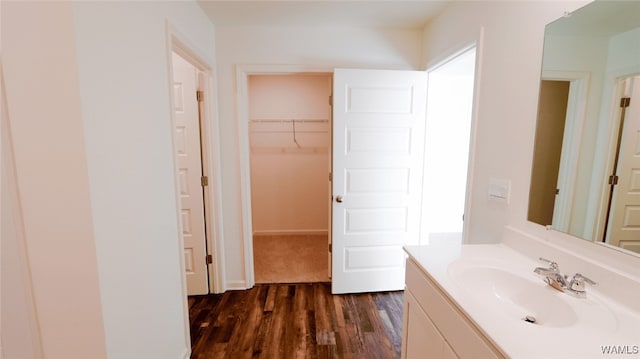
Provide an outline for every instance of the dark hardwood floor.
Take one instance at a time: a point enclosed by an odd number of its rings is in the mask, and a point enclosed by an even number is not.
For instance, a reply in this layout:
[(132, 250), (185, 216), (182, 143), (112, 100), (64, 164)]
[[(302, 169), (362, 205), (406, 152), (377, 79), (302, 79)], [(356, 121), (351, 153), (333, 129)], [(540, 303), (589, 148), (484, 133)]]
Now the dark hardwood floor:
[(242, 291), (229, 291), (221, 295), (194, 296), (189, 298), (192, 348), (192, 359), (223, 358), (377, 358), (399, 358), (401, 345), (403, 292), (396, 292), (344, 295), (331, 295), (329, 283), (285, 284), (259, 285), (250, 290)]

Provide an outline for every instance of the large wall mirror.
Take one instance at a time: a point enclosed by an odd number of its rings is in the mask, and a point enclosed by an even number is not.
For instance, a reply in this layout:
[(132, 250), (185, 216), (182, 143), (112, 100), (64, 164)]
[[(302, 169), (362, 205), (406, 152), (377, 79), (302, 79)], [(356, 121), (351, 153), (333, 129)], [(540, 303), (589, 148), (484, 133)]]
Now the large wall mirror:
[(542, 71), (528, 213), (528, 220), (588, 240), (617, 247), (640, 254), (640, 1), (595, 1), (548, 25), (545, 31)]

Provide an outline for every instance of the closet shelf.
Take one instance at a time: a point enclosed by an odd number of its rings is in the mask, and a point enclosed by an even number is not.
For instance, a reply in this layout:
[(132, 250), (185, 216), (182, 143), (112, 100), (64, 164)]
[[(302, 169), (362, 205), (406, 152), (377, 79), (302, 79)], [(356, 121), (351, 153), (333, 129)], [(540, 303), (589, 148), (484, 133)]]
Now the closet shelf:
[(299, 148), (295, 147), (251, 147), (251, 153), (258, 154), (325, 154), (329, 152), (329, 147), (303, 147)]
[(299, 123), (327, 123), (330, 121), (327, 119), (251, 119), (250, 118), (249, 123), (273, 123), (277, 124), (282, 123), (290, 123), (294, 122)]

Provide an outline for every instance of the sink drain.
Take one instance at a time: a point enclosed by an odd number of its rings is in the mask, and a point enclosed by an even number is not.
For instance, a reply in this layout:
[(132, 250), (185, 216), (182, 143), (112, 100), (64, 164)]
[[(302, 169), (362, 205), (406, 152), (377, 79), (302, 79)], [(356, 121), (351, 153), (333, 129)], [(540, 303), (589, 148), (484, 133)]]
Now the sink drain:
[(524, 321), (530, 323), (535, 324), (536, 322), (536, 318), (534, 316), (528, 315), (526, 316), (524, 317), (526, 318), (523, 318)]

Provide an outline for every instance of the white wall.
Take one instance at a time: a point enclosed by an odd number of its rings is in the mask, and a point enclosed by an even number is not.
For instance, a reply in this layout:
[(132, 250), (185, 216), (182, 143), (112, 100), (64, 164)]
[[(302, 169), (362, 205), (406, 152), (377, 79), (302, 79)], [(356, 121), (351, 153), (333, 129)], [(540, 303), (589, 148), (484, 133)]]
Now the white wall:
[[(471, 41), (478, 38), (483, 27), (484, 33), (477, 57), (481, 63), (478, 75), (480, 79), (477, 108), (477, 133), (475, 149), (474, 176), (472, 184), (471, 211), (468, 216), (470, 241), (474, 243), (488, 243), (500, 241), (504, 225), (511, 225), (537, 233), (543, 233), (543, 227), (527, 222), (527, 207), (537, 108), (544, 29), (546, 24), (586, 3), (582, 1), (568, 2), (454, 2), (439, 16), (425, 28), (424, 47), (425, 64), (442, 58)], [(488, 200), (487, 191), (490, 178), (511, 180), (511, 196), (509, 205)]]
[[(248, 96), (249, 100), (249, 121), (251, 156), (251, 189), (252, 225), (254, 234), (299, 233), (327, 233), (329, 214), (329, 159), (331, 107), (328, 100), (331, 93), (332, 76), (325, 74), (311, 75), (261, 75), (249, 76)], [(293, 124), (295, 120), (295, 143)]]
[(421, 47), (421, 32), (416, 30), (368, 29), (363, 28), (271, 27), (216, 27), (216, 43), (219, 95), (220, 130), (224, 135), (221, 140), (223, 201), (227, 284), (232, 287), (242, 288), (245, 284), (241, 202), (240, 193), (240, 160), (244, 155), (247, 159), (249, 154), (238, 152), (248, 150), (239, 148), (236, 111), (236, 65), (299, 65), (315, 68), (332, 69), (338, 67), (378, 68), (391, 69), (416, 69), (420, 67)]
[(606, 69), (608, 75), (631, 74), (638, 71), (638, 64), (640, 57), (640, 28), (637, 28), (612, 36), (609, 41), (608, 55)]
[(70, 3), (34, 3), (2, 2), (2, 57), (11, 132), (14, 149), (15, 171), (24, 227), (24, 235), (35, 304), (44, 355), (48, 358), (106, 358), (105, 331), (100, 297), (108, 292), (99, 287), (95, 240), (83, 129), (72, 8)]
[(78, 52), (78, 64), (92, 209), (108, 356), (115, 358), (183, 358), (190, 345), (184, 334), (185, 315), (182, 292), (178, 232), (169, 100), (169, 71), (165, 19), (188, 39), (198, 53), (213, 67), (214, 61), (214, 27), (194, 2), (76, 2), (74, 6), (74, 21)]
[(169, 101), (169, 51), (167, 47), (166, 19), (213, 69), (214, 62), (214, 33), (212, 25), (196, 3), (188, 2), (106, 2), (12, 3), (2, 2), (2, 31), (3, 59), (15, 152), (16, 170), (24, 214), (25, 231), (37, 314), (39, 319), (45, 358), (187, 358), (190, 349), (180, 267), (181, 249), (179, 245)]

